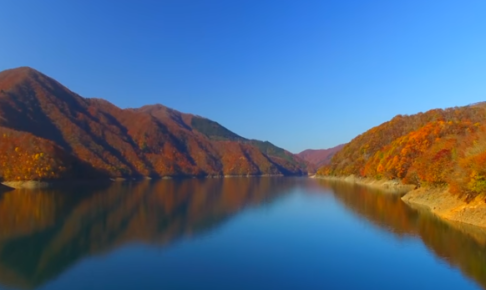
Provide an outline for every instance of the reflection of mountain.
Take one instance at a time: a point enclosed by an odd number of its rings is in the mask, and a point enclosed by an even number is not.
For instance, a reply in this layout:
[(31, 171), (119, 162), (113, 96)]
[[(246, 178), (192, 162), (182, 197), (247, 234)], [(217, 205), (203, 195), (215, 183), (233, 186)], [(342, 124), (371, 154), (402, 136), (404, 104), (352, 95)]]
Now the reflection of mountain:
[(110, 186), (87, 190), (80, 188), (66, 192), (44, 191), (40, 192), (16, 191), (0, 193), (0, 284), (22, 288), (34, 288), (58, 276), (83, 258), (112, 251), (125, 244), (135, 242), (163, 246), (181, 239), (202, 234), (220, 225), (245, 208), (271, 202), (295, 186), (303, 185), (307, 193), (321, 194), (323, 187), (332, 188), (336, 199), (356, 214), (374, 224), (400, 237), (411, 236), (419, 237), (435, 254), (476, 280), (481, 286), (486, 287), (486, 239), (478, 233), (459, 229), (443, 223), (432, 216), (412, 210), (397, 197), (375, 193), (365, 188), (339, 183), (330, 183), (320, 180), (303, 179), (299, 182), (292, 178), (234, 178), (236, 179), (173, 180), (127, 184), (118, 182)]
[(165, 245), (177, 239), (201, 233), (218, 225), (246, 207), (259, 205), (272, 201), (295, 183), (292, 179), (278, 178), (238, 178), (234, 179), (218, 179), (148, 182), (132, 184), (117, 184), (90, 192), (79, 189), (69, 194), (61, 192), (31, 192), (13, 191), (0, 195), (0, 280), (2, 284), (16, 287), (33, 288), (50, 280), (84, 257), (109, 251), (123, 244), (136, 241), (150, 244)]
[(376, 225), (401, 237), (406, 235), (419, 237), (430, 250), (453, 266), (457, 267), (484, 287), (486, 287), (486, 233), (476, 228), (471, 229), (454, 227), (443, 222), (426, 212), (420, 213), (410, 208), (397, 196), (376, 192), (364, 187), (341, 183), (327, 182), (320, 180), (322, 186), (331, 187), (339, 201), (354, 212)]

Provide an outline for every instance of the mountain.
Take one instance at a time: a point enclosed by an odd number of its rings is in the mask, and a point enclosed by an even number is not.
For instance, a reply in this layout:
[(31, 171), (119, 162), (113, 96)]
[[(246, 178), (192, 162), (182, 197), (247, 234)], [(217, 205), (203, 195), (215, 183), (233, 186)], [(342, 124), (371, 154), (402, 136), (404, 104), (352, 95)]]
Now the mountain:
[(135, 109), (121, 109), (105, 100), (83, 98), (47, 76), (31, 68), (25, 67), (0, 72), (0, 176), (0, 180), (7, 181), (105, 178), (112, 177), (133, 177), (251, 175), (273, 174), (284, 175), (302, 175), (313, 169), (304, 160), (270, 143), (243, 138), (215, 122), (202, 117), (181, 113), (161, 105), (147, 106)]
[(444, 109), (437, 109), (409, 116), (399, 115), (389, 121), (371, 129), (354, 139), (333, 157), (330, 164), (319, 169), (318, 175), (346, 176), (351, 175), (380, 179), (398, 179), (406, 183), (420, 186), (450, 186), (450, 191), (469, 200), (486, 192), (486, 103), (479, 103), (467, 106)]
[(297, 154), (300, 157), (306, 161), (319, 167), (329, 164), (332, 158), (337, 152), (343, 148), (345, 144), (342, 144), (335, 147), (327, 149), (317, 149), (319, 150), (308, 149)]

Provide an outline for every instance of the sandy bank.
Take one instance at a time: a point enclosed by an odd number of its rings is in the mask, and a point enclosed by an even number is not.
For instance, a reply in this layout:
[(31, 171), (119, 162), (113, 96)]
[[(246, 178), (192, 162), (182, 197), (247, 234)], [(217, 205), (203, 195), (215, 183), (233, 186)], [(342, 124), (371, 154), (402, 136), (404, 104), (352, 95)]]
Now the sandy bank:
[(469, 203), (462, 200), (451, 194), (447, 188), (423, 188), (415, 189), (413, 185), (407, 185), (403, 184), (399, 181), (393, 180), (377, 180), (366, 178), (358, 178), (353, 176), (341, 177), (317, 176), (316, 178), (327, 180), (344, 182), (356, 184), (382, 190), (388, 192), (403, 194), (401, 199), (410, 206), (416, 209), (427, 210), (440, 218), (449, 222), (460, 223), (486, 228), (486, 201), (482, 198), (478, 198)]
[(402, 197), (402, 200), (413, 207), (422, 207), (427, 209), (436, 215), (446, 220), (468, 224), (486, 228), (486, 204), (484, 199), (478, 198), (468, 203), (458, 198), (450, 193), (447, 188), (437, 189), (420, 188), (416, 190), (411, 191)]
[(404, 194), (414, 189), (416, 186), (403, 184), (399, 181), (395, 180), (379, 180), (367, 178), (362, 178), (351, 175), (346, 177), (324, 176), (311, 176), (311, 178), (315, 178), (332, 181), (337, 181), (349, 183), (356, 184), (376, 189), (379, 189), (387, 192), (399, 194)]
[(51, 186), (52, 186), (52, 184), (48, 182), (34, 181), (5, 181), (7, 182), (2, 182), (3, 185), (10, 188), (17, 189), (32, 189), (47, 188)]

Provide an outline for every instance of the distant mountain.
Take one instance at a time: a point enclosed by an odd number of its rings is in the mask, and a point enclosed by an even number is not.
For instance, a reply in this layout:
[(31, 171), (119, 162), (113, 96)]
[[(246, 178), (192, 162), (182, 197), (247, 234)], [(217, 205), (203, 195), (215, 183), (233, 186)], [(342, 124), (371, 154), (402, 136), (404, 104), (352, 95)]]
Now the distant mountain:
[(318, 175), (346, 176), (351, 175), (379, 179), (397, 179), (409, 184), (413, 184), (417, 186), (449, 186), (451, 191), (470, 200), (486, 193), (486, 103), (478, 103), (468, 106), (445, 109), (436, 109), (423, 113), (407, 116), (398, 115), (391, 120), (371, 129), (355, 138), (334, 156), (330, 164), (318, 170)]
[(0, 181), (45, 180), (80, 178), (191, 176), (252, 175), (274, 174), (291, 175), (305, 174), (313, 168), (300, 158), (268, 142), (245, 139), (215, 122), (202, 117), (182, 113), (160, 105), (147, 106), (136, 109), (121, 109), (105, 100), (84, 98), (71, 91), (56, 81), (31, 68), (24, 67), (0, 72), (0, 165)]
[(329, 164), (332, 158), (337, 152), (343, 148), (345, 144), (342, 144), (335, 147), (327, 149), (320, 149), (316, 150), (310, 149), (303, 151), (296, 155), (300, 157), (306, 161), (319, 167)]

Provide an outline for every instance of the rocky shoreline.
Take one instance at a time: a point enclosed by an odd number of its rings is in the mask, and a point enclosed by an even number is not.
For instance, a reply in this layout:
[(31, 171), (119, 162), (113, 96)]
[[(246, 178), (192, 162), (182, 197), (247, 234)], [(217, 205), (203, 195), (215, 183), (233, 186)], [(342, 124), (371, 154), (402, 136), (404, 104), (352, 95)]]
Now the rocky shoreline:
[(451, 194), (447, 188), (435, 188), (431, 189), (423, 188), (411, 191), (402, 197), (403, 201), (413, 207), (420, 207), (425, 208), (434, 214), (445, 220), (463, 223), (486, 228), (486, 202), (482, 198), (477, 198), (468, 203)]
[(353, 176), (342, 177), (326, 176), (313, 176), (313, 178), (317, 178), (325, 180), (343, 182), (355, 184), (382, 190), (389, 193), (400, 194), (403, 201), (411, 207), (421, 209), (425, 209), (442, 219), (449, 222), (457, 222), (483, 228), (486, 228), (486, 203), (484, 199), (478, 198), (468, 203), (458, 198), (450, 193), (447, 187), (441, 188), (421, 188), (415, 189), (414, 185), (407, 185), (395, 180), (377, 180), (366, 178), (361, 178)]

